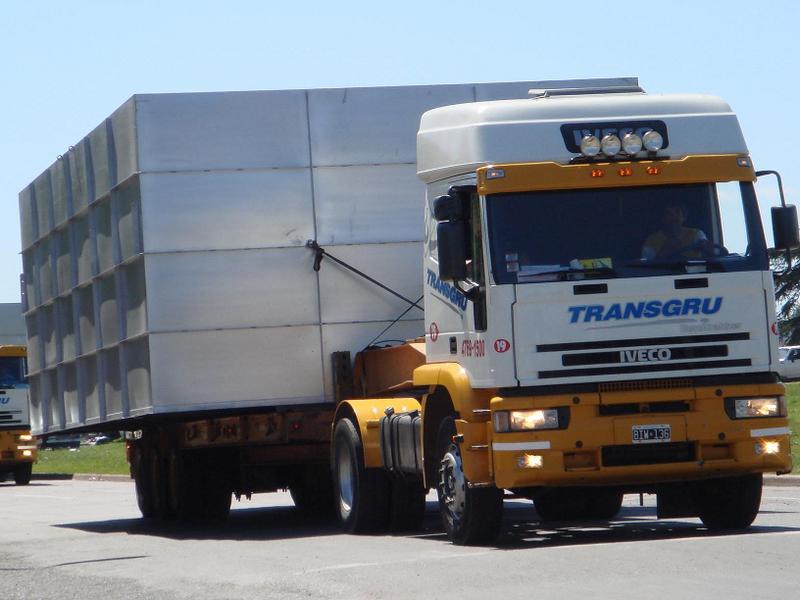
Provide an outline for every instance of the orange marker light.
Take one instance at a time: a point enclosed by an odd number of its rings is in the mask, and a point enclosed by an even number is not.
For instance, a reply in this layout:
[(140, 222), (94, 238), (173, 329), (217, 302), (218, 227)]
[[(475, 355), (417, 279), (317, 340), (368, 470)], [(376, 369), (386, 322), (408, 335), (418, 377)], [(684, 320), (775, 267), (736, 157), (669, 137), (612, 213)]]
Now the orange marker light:
[(593, 169), (591, 172), (591, 177), (595, 178), (602, 177), (605, 175), (605, 171), (601, 169)]
[(623, 167), (618, 170), (618, 172), (619, 176), (624, 177), (633, 175), (633, 171), (632, 168), (628, 167)]
[(649, 175), (656, 175), (660, 174), (660, 168), (655, 166), (651, 166), (647, 167), (646, 172)]

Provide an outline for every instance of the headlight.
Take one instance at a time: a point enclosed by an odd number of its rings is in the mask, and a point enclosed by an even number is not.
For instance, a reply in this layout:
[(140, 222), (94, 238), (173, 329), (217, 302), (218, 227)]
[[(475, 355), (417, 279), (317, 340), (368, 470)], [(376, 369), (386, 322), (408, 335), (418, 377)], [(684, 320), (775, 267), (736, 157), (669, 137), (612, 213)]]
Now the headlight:
[(728, 413), (730, 417), (735, 419), (756, 418), (786, 417), (787, 413), (785, 399), (782, 395), (777, 397), (755, 398), (736, 398), (728, 400)]
[(32, 441), (33, 437), (29, 434), (21, 434), (17, 437), (19, 441)]
[(526, 410), (498, 411), (494, 413), (494, 427), (495, 431), (501, 433), (505, 432), (526, 431), (549, 429), (558, 429), (560, 424), (558, 409), (538, 409), (536, 410)]

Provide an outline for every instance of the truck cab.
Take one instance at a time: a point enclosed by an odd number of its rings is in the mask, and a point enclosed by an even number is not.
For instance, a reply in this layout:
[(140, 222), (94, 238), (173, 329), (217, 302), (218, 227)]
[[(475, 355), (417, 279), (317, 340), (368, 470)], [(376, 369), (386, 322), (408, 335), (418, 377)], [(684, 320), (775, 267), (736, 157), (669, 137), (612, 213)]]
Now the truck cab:
[[(424, 363), (413, 369), (413, 384), (426, 390), (419, 398), (422, 487), (438, 489), (444, 526), (455, 543), (483, 542), (497, 534), (504, 489), (533, 500), (542, 519), (610, 518), (619, 510), (624, 492), (657, 493), (660, 516), (699, 516), (710, 529), (748, 527), (758, 512), (763, 472), (788, 473), (792, 468), (784, 389), (778, 378), (778, 345), (773, 282), (754, 184), (757, 177), (736, 117), (723, 99), (697, 95), (651, 95), (627, 86), (531, 91), (531, 98), (447, 106), (424, 113), (418, 134), (418, 174), (426, 184), (424, 259), (425, 325)], [(775, 247), (797, 246), (797, 223), (790, 206), (773, 212), (774, 231), (791, 233)], [(404, 436), (399, 421), (397, 435), (388, 434), (377, 443), (391, 470), (414, 471), (393, 450)], [(397, 407), (380, 420), (399, 419)]]
[(26, 350), (25, 346), (9, 345), (0, 345), (0, 477), (12, 475), (17, 485), (25, 485), (30, 482), (33, 464), (37, 457), (37, 447), (30, 431), (28, 385), (26, 375)]

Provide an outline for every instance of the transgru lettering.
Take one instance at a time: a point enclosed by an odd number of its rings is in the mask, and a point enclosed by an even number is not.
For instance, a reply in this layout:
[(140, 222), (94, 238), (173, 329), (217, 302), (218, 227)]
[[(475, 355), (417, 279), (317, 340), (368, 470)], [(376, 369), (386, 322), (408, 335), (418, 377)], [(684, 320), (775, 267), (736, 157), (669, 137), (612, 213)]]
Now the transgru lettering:
[(571, 323), (601, 321), (638, 319), (642, 318), (673, 317), (692, 315), (711, 315), (717, 313), (721, 308), (723, 297), (714, 298), (698, 298), (672, 299), (665, 301), (656, 300), (613, 304), (608, 306), (602, 305), (589, 305), (571, 306), (567, 308)]
[(466, 311), (467, 305), (467, 298), (458, 290), (452, 285), (442, 281), (439, 278), (432, 270), (428, 269), (427, 272), (427, 284), (430, 286), (443, 296), (450, 302), (461, 309)]

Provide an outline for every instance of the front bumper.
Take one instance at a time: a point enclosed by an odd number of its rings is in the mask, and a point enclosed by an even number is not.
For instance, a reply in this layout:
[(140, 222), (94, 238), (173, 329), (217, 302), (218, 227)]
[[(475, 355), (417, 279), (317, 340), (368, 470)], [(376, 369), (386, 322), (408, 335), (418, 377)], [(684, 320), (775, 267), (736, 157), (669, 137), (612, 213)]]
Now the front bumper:
[(10, 431), (0, 431), (0, 471), (5, 471), (19, 464), (32, 463), (36, 461), (38, 457), (38, 448), (35, 440), (21, 440), (19, 436), (30, 435), (27, 431), (12, 430)]
[[(787, 472), (792, 470), (788, 418), (730, 419), (724, 409), (724, 398), (784, 394), (781, 384), (715, 387), (560, 396), (492, 398), (491, 411), (528, 408), (551, 408), (569, 405), (570, 417), (567, 429), (532, 432), (498, 433), (490, 431), (491, 468), (495, 486), (502, 488), (519, 488), (566, 485), (639, 485), (763, 472)], [(632, 432), (634, 426), (668, 425), (671, 432), (669, 443), (633, 443)], [(627, 414), (617, 408), (623, 407), (639, 406), (639, 412)]]

